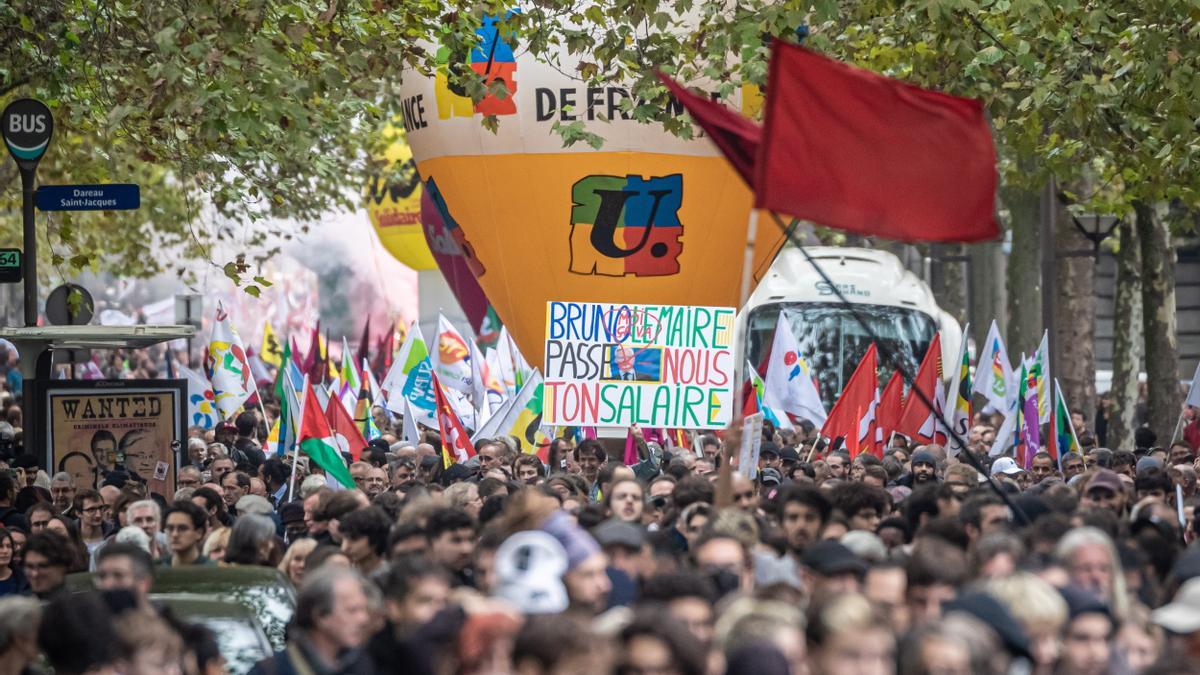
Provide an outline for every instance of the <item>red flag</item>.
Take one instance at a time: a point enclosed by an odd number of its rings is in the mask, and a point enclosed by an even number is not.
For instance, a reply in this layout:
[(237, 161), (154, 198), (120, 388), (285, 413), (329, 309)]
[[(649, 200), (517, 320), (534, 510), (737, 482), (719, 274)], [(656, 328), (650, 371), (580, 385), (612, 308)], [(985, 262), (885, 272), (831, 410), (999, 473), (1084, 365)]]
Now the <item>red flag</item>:
[[(873, 446), (876, 440), (874, 430), (874, 416), (875, 404), (878, 394), (877, 355), (876, 346), (872, 343), (846, 384), (841, 395), (832, 407), (820, 434), (832, 440), (842, 436), (853, 457), (866, 444)], [(859, 428), (864, 421), (868, 422), (869, 428), (864, 432)]]
[(330, 396), (325, 415), (334, 439), (337, 443), (340, 451), (348, 451), (353, 461), (359, 461), (367, 444), (359, 428), (340, 400), (337, 396)]
[(364, 326), (356, 356), (355, 361), (356, 366), (359, 366), (368, 360), (370, 345), (370, 316), (368, 313)]
[(319, 358), (320, 349), (319, 348), (319, 339), (320, 321), (318, 319), (312, 333), (309, 350), (302, 362), (297, 355), (296, 359), (298, 363), (302, 363), (302, 368), (302, 372), (310, 375), (310, 380), (313, 370), (315, 360)]
[(754, 164), (763, 136), (763, 128), (740, 114), (709, 98), (692, 93), (666, 75), (659, 72), (659, 77), (671, 93), (688, 111), (692, 118), (718, 147), (747, 184), (753, 186)]
[[(922, 443), (934, 442), (938, 436), (935, 432), (937, 425), (930, 425), (932, 411), (914, 391), (910, 391), (905, 401), (895, 431), (915, 441)], [(920, 365), (912, 388), (922, 391), (928, 400), (936, 403), (936, 397), (940, 396), (942, 373), (942, 355), (940, 341), (940, 333), (936, 333), (929, 346)], [(941, 442), (945, 442), (944, 435), (941, 435)]]
[(436, 400), (437, 412), (437, 420), (442, 444), (444, 468), (448, 468), (451, 464), (465, 462), (476, 454), (474, 447), (461, 421), (447, 400), (437, 375), (433, 373), (432, 378)]
[(383, 379), (390, 368), (392, 364), (393, 356), (393, 350), (394, 330), (388, 329), (380, 337), (375, 358), (372, 364), (372, 369), (379, 380)]
[(945, 241), (974, 242), (996, 239), (1000, 230), (995, 217), (996, 155), (981, 101), (957, 97), (922, 88), (824, 57), (803, 47), (775, 41), (770, 65), (762, 146), (755, 169), (756, 206), (850, 232), (907, 241)]
[(903, 379), (897, 370), (892, 375), (883, 391), (877, 414), (878, 423), (881, 429), (885, 441), (889, 440), (892, 433), (896, 431), (901, 415), (903, 403)]

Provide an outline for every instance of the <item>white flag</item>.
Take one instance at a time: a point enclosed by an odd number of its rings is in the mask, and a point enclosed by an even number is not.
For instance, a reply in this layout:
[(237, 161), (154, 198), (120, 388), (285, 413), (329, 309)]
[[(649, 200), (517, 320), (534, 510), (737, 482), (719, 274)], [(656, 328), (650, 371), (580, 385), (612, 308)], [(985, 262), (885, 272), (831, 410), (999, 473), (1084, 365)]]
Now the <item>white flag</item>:
[(1045, 330), (1034, 359), (1038, 363), (1040, 372), (1037, 383), (1037, 396), (1039, 416), (1039, 424), (1049, 424), (1052, 407), (1052, 388), (1047, 384), (1051, 382), (1050, 363), (1048, 343), (1048, 331)]
[(993, 319), (986, 338), (979, 350), (973, 393), (983, 395), (988, 401), (990, 406), (1001, 413), (1006, 413), (1010, 403), (1009, 383), (1012, 379), (1012, 367), (996, 322)]
[(208, 380), (202, 374), (188, 368), (180, 366), (176, 369), (187, 381), (188, 411), (188, 426), (198, 426), (208, 430), (215, 427), (218, 420), (214, 399), (214, 393)]
[(206, 366), (213, 390), (216, 410), (222, 420), (227, 419), (238, 411), (254, 390), (250, 369), (242, 342), (223, 307), (218, 306), (209, 345), (209, 351)]
[(946, 420), (951, 427), (947, 431), (946, 449), (948, 457), (954, 457), (967, 448), (959, 445), (955, 438), (954, 433), (965, 444), (971, 423), (970, 414), (970, 391), (959, 391), (966, 386), (970, 386), (968, 381), (965, 386), (962, 379), (970, 377), (968, 358), (968, 341), (966, 337), (969, 333), (970, 323), (963, 330), (963, 338), (960, 342), (960, 349), (957, 357), (952, 365), (953, 375), (943, 398), (949, 407), (949, 414)]
[(776, 329), (765, 378), (766, 393), (784, 412), (809, 421), (819, 428), (823, 426), (828, 416), (806, 361), (802, 355), (786, 318), (781, 311)]
[(467, 341), (445, 317), (439, 314), (438, 332), (434, 352), (430, 354), (434, 372), (443, 386), (464, 393), (470, 393), (472, 385), (471, 353)]
[(1190, 406), (1196, 407), (1200, 407), (1200, 379), (1200, 364), (1198, 364), (1188, 391), (1187, 397), (1185, 403)]

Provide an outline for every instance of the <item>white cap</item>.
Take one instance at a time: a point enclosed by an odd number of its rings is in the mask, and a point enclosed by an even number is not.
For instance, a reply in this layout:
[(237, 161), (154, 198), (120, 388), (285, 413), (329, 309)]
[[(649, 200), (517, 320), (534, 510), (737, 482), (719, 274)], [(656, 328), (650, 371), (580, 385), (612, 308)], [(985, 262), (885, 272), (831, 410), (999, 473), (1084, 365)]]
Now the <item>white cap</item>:
[(530, 530), (516, 533), (506, 539), (495, 553), (494, 563), (497, 580), (493, 595), (508, 601), (524, 614), (558, 613), (567, 609), (568, 603), (567, 591), (561, 579), (568, 569), (568, 557), (564, 548), (551, 534), (538, 530)]
[(990, 475), (994, 477), (998, 474), (1015, 475), (1023, 472), (1024, 470), (1018, 466), (1015, 460), (1010, 457), (999, 457), (992, 465)]
[(1172, 602), (1153, 611), (1151, 615), (1152, 622), (1173, 633), (1184, 635), (1200, 631), (1200, 578), (1193, 578), (1182, 585)]

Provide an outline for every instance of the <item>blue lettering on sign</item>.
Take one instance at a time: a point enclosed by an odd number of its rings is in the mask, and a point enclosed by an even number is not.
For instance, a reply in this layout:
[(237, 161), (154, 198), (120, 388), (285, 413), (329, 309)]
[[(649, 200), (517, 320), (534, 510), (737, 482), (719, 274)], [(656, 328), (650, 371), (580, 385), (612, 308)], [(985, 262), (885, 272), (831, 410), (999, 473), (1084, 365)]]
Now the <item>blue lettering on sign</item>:
[(36, 207), (42, 211), (80, 211), (131, 210), (140, 208), (140, 187), (135, 184), (99, 184), (97, 185), (60, 185), (40, 186), (37, 191)]

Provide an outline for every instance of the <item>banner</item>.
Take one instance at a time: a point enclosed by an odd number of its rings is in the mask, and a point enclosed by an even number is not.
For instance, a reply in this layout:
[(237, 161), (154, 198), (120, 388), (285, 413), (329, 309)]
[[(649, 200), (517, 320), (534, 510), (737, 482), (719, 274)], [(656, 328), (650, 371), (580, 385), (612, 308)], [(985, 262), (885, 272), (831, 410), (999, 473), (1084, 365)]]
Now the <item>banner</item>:
[(735, 308), (719, 307), (558, 302), (548, 302), (546, 326), (543, 425), (626, 427), (634, 423), (647, 427), (724, 429), (732, 417), (735, 360), (733, 354)]
[(146, 482), (149, 490), (171, 500), (175, 490), (176, 457), (172, 447), (172, 442), (181, 441), (186, 429), (185, 410), (186, 380), (122, 380), (81, 383), (67, 381), (46, 383), (44, 393), (46, 416), (46, 447), (55, 471), (66, 471), (72, 475), (77, 489), (95, 489), (99, 470), (122, 466)]

